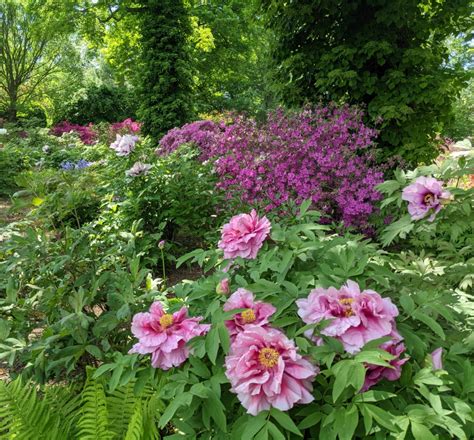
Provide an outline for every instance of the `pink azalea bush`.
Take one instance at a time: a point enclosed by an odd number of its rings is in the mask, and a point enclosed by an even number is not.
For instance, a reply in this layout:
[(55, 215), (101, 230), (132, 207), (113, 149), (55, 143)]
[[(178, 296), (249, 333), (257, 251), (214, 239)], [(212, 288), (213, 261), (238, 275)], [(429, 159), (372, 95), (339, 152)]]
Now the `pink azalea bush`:
[(240, 257), (247, 259), (255, 259), (258, 251), (269, 234), (271, 227), (269, 220), (265, 217), (260, 218), (254, 209), (250, 214), (240, 214), (231, 218), (230, 222), (224, 225), (221, 239), (217, 245), (224, 251), (224, 258), (229, 259)]
[(435, 218), (437, 213), (441, 210), (443, 203), (446, 203), (450, 199), (451, 195), (449, 191), (443, 189), (443, 182), (439, 181), (434, 178), (421, 176), (416, 179), (415, 182), (405, 188), (402, 193), (402, 199), (408, 202), (408, 210), (413, 220), (419, 220), (428, 216), (428, 221), (432, 222)]
[(166, 370), (180, 365), (189, 357), (190, 351), (187, 346), (187, 342), (194, 337), (204, 335), (209, 331), (210, 325), (206, 324), (198, 324), (203, 319), (199, 317), (188, 318), (187, 309), (183, 306), (178, 312), (171, 314), (165, 313), (162, 306), (159, 302), (155, 302), (151, 305), (149, 313), (137, 313), (133, 318), (131, 330), (133, 335), (140, 341), (134, 345), (129, 353), (151, 354), (151, 363), (154, 368), (159, 368)]
[(73, 132), (77, 134), (85, 145), (90, 145), (94, 144), (98, 137), (96, 132), (94, 131), (92, 122), (86, 126), (82, 126), (77, 124), (73, 124), (67, 121), (62, 121), (54, 126), (50, 131), (52, 135), (60, 137), (65, 133)]
[(125, 120), (111, 124), (109, 129), (112, 136), (116, 136), (118, 134), (122, 135), (127, 134), (136, 134), (140, 133), (141, 127), (141, 123), (137, 121), (134, 121), (130, 118), (125, 119)]
[[(398, 316), (398, 309), (389, 298), (382, 298), (377, 292), (370, 290), (361, 291), (357, 283), (349, 281), (339, 289), (333, 287), (312, 289), (307, 299), (297, 300), (298, 314), (306, 324), (314, 324), (324, 320), (331, 319), (330, 323), (321, 330), (321, 334), (339, 339), (343, 343), (345, 350), (351, 353), (356, 353), (369, 341), (391, 335), (396, 333), (395, 317)], [(312, 337), (318, 344), (323, 343), (320, 337)], [(311, 336), (310, 330), (307, 335)]]
[(160, 141), (159, 147), (155, 152), (160, 155), (170, 154), (184, 144), (192, 143), (200, 149), (202, 159), (207, 161), (213, 153), (225, 127), (225, 123), (218, 123), (208, 120), (203, 120), (190, 123), (178, 128), (171, 129)]
[(255, 301), (253, 293), (243, 288), (238, 288), (227, 300), (223, 307), (223, 311), (229, 311), (237, 309), (246, 309), (238, 314), (234, 315), (233, 319), (227, 320), (225, 323), (230, 335), (232, 341), (237, 335), (237, 334), (245, 330), (247, 326), (267, 326), (269, 322), (269, 318), (276, 312), (276, 308), (271, 304), (258, 301)]
[(315, 366), (298, 354), (294, 343), (290, 340), (279, 330), (257, 326), (248, 326), (244, 331), (238, 334), (225, 361), (226, 375), (230, 382), (233, 391), (249, 414), (256, 415), (260, 412), (274, 407), (284, 411), (291, 409), (297, 403), (311, 403), (314, 399), (312, 392), (312, 382), (319, 370)]

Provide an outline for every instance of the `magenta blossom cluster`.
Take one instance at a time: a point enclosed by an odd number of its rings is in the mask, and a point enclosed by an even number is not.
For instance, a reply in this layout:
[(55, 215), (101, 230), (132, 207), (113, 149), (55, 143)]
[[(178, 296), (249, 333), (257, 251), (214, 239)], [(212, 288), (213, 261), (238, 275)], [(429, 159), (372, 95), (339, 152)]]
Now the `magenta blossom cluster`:
[(442, 209), (443, 204), (447, 203), (451, 197), (451, 193), (443, 188), (443, 182), (439, 181), (434, 178), (421, 176), (416, 179), (413, 183), (403, 189), (402, 199), (408, 202), (408, 210), (413, 220), (419, 220), (428, 216), (428, 221), (432, 222), (435, 218), (437, 213)]
[[(402, 339), (397, 330), (395, 320), (398, 315), (398, 309), (389, 298), (383, 298), (376, 292), (372, 290), (365, 290), (361, 291), (358, 284), (350, 280), (339, 289), (333, 287), (312, 289), (307, 299), (297, 300), (298, 314), (306, 324), (316, 324), (323, 320), (330, 320), (329, 324), (321, 330), (321, 334), (339, 339), (347, 352), (354, 354), (360, 351), (364, 345), (373, 340), (389, 336), (389, 341), (380, 347), (396, 357), (390, 362), (391, 366), (387, 367), (370, 364), (366, 366), (366, 381), (362, 390), (366, 390), (383, 378), (390, 380), (397, 380), (401, 373), (401, 367), (409, 358), (400, 359), (400, 355), (405, 351)], [(313, 330), (304, 333), (319, 345), (323, 343), (322, 338), (313, 336)]]
[(376, 203), (382, 197), (375, 187), (384, 180), (382, 170), (375, 165), (374, 142), (377, 131), (364, 125), (361, 111), (347, 106), (339, 108), (332, 106), (312, 109), (307, 108), (300, 112), (288, 114), (280, 110), (271, 113), (265, 123), (259, 125), (255, 120), (241, 116), (227, 126), (209, 121), (199, 121), (170, 131), (161, 141), (159, 152), (163, 154), (173, 151), (182, 143), (191, 142), (200, 148), (202, 160), (213, 159), (219, 179), (218, 186), (231, 202), (236, 201), (262, 207), (268, 211), (277, 208), (291, 200), (300, 203), (311, 198), (314, 207), (324, 213), (326, 221), (341, 221), (347, 226), (366, 228), (368, 217), (376, 211)]
[(60, 137), (65, 133), (73, 132), (77, 134), (85, 145), (90, 145), (94, 144), (97, 139), (97, 134), (93, 128), (93, 124), (91, 123), (86, 126), (82, 126), (77, 124), (73, 124), (67, 121), (62, 121), (53, 127), (50, 131), (52, 135)]
[(152, 366), (158, 368), (165, 370), (181, 365), (189, 357), (190, 351), (187, 346), (187, 342), (194, 337), (204, 335), (209, 331), (210, 325), (206, 324), (198, 324), (203, 319), (199, 317), (188, 318), (186, 307), (182, 307), (178, 312), (171, 314), (165, 312), (162, 306), (159, 302), (155, 302), (151, 305), (149, 313), (138, 313), (133, 317), (132, 326), (132, 333), (140, 341), (132, 347), (129, 353), (151, 354)]
[(110, 132), (113, 138), (118, 134), (122, 135), (127, 134), (137, 134), (140, 132), (142, 123), (132, 120), (131, 118), (127, 118), (121, 122), (117, 122), (110, 125)]
[(172, 129), (160, 140), (159, 147), (155, 152), (160, 155), (170, 154), (182, 145), (190, 143), (198, 147), (201, 152), (201, 156), (202, 160), (206, 160), (210, 158), (214, 151), (221, 135), (225, 128), (225, 123), (218, 123), (208, 120), (204, 120), (186, 124), (181, 127)]

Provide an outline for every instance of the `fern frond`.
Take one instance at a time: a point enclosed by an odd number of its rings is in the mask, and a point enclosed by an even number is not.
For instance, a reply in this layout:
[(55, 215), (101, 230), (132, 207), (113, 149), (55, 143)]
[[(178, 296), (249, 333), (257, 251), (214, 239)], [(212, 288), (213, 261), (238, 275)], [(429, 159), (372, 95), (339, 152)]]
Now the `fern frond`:
[(135, 408), (129, 422), (127, 431), (125, 435), (124, 440), (143, 440), (144, 436), (143, 413), (143, 408), (140, 400), (135, 403)]
[(26, 440), (37, 439), (54, 440), (64, 438), (60, 436), (59, 429), (58, 420), (53, 414), (48, 411), (48, 406), (45, 401), (39, 399), (35, 387), (30, 384), (24, 384), (19, 378), (9, 383), (0, 382), (0, 438), (9, 438), (17, 440)]
[(107, 395), (107, 406), (109, 417), (109, 425), (116, 436), (117, 439), (123, 439), (127, 432), (129, 426), (129, 422), (136, 411), (136, 404), (141, 398), (134, 395), (134, 382), (131, 382), (125, 386), (116, 389)]
[(158, 427), (158, 421), (162, 414), (165, 406), (162, 401), (158, 396), (158, 392), (150, 388), (145, 390), (145, 393), (149, 395), (147, 397), (143, 402), (144, 407), (143, 412), (144, 418), (143, 416), (144, 434), (144, 440), (160, 440), (160, 435)]
[(78, 437), (82, 440), (109, 440), (113, 438), (113, 434), (109, 429), (109, 425), (106, 398), (103, 385), (98, 381), (96, 381), (89, 377), (82, 393), (82, 406), (80, 411), (81, 415), (78, 423), (79, 433)]
[(61, 433), (63, 439), (76, 438), (77, 423), (80, 415), (81, 399), (76, 390), (69, 387), (49, 386), (44, 388), (44, 400), (48, 406), (48, 413), (56, 415), (59, 421), (59, 430)]

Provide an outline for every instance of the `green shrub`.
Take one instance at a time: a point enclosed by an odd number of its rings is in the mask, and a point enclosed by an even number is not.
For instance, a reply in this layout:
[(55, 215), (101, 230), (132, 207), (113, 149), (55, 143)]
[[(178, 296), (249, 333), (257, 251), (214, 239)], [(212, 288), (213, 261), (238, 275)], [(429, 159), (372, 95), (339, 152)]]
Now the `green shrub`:
[(66, 120), (72, 123), (82, 125), (87, 125), (91, 123), (109, 122), (110, 123), (124, 120), (129, 117), (134, 117), (137, 109), (135, 95), (132, 90), (125, 87), (98, 85), (93, 84), (77, 93), (70, 102), (66, 103), (60, 115), (57, 116), (56, 122)]

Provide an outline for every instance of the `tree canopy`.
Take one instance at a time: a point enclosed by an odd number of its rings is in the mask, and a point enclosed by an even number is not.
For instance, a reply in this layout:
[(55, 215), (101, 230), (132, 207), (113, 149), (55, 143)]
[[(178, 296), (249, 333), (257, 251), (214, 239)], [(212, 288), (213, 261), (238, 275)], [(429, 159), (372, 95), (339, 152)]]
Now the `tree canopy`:
[(460, 63), (450, 63), (450, 52), (446, 41), (449, 36), (456, 35), (469, 28), (472, 23), (470, 0), (445, 0), (434, 2), (422, 0), (396, 0), (392, 1), (368, 0), (341, 1), (327, 0), (294, 0), (286, 2), (275, 0), (261, 0), (269, 23), (276, 35), (273, 51), (277, 89), (286, 105), (297, 106), (305, 102), (332, 101), (365, 105), (370, 119), (380, 122), (380, 141), (386, 150), (386, 155), (400, 154), (409, 161), (426, 160), (435, 153), (429, 144), (449, 118), (452, 104), (470, 76)]

